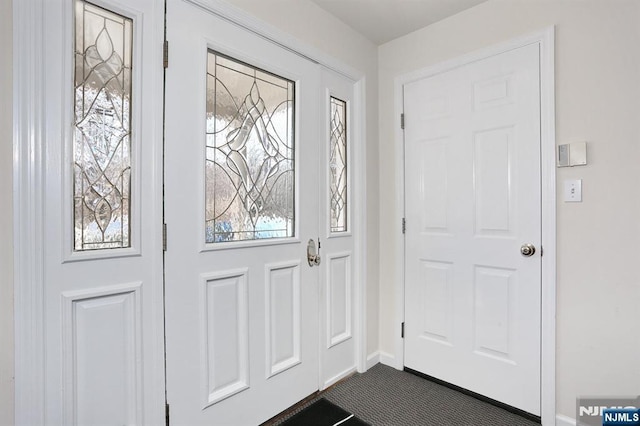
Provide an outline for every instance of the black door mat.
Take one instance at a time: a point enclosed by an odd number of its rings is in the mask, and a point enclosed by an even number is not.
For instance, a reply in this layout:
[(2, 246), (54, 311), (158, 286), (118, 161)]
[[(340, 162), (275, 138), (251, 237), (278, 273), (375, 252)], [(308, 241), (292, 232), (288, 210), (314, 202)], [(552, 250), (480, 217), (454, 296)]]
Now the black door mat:
[(309, 406), (282, 423), (281, 426), (371, 426), (357, 418), (352, 414), (323, 398), (322, 398)]

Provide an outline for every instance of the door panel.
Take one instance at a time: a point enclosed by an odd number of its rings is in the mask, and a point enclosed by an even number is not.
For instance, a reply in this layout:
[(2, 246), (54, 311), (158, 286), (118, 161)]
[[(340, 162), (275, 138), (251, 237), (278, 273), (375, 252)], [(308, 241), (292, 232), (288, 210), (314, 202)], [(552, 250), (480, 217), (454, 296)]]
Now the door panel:
[(354, 186), (352, 176), (354, 167), (353, 154), (354, 150), (353, 113), (355, 107), (354, 96), (354, 81), (325, 68), (321, 71), (324, 96), (323, 102), (324, 106), (320, 119), (324, 129), (323, 147), (320, 158), (320, 229), (323, 230), (321, 276), (320, 348), (321, 366), (320, 371), (321, 387), (325, 388), (355, 371), (356, 363), (354, 327), (355, 317), (355, 278), (355, 259), (353, 223), (358, 219), (353, 217), (353, 199), (358, 190)]
[(162, 40), (163, 3), (154, 0), (100, 1), (99, 5), (77, 1), (46, 1), (46, 82), (46, 167), (43, 191), (46, 225), (41, 236), (45, 254), (43, 295), (45, 335), (45, 388), (40, 391), (47, 396), (44, 417), (49, 424), (156, 424), (162, 421), (164, 385), (161, 228), (161, 141), (162, 69), (156, 65), (162, 56), (156, 48)]
[[(170, 0), (167, 5), (167, 37), (171, 47), (166, 79), (165, 214), (169, 244), (165, 256), (166, 289), (167, 393), (173, 423), (182, 424), (218, 424), (251, 425), (263, 422), (318, 389), (318, 268), (309, 266), (306, 258), (307, 240), (318, 238), (318, 128), (320, 77), (317, 65), (225, 20), (203, 8), (186, 1)], [(274, 193), (262, 190), (282, 162), (289, 161), (282, 150), (294, 151), (294, 220), (277, 220), (294, 234), (290, 238), (273, 229), (258, 228), (280, 213), (267, 213), (266, 200)], [(271, 92), (264, 88), (280, 78), (292, 81), (295, 94), (295, 114), (290, 114), (284, 109), (269, 110)], [(225, 68), (240, 71), (234, 81), (250, 78), (243, 95), (236, 95), (223, 78), (208, 71), (209, 50), (222, 55)], [(295, 137), (291, 139), (272, 130), (279, 120), (294, 120)], [(251, 136), (268, 155), (261, 157), (260, 167), (254, 167), (256, 151), (249, 143)], [(237, 237), (242, 222), (249, 227), (255, 240)], [(222, 211), (206, 202), (208, 198), (216, 203), (241, 197), (241, 205), (229, 200)], [(216, 186), (223, 179), (233, 182), (238, 194), (228, 194), (229, 187)], [(223, 100), (213, 105), (207, 89), (213, 87)], [(219, 125), (226, 114), (232, 118), (229, 125)], [(285, 195), (278, 200), (288, 203)]]
[[(540, 312), (541, 275), (540, 132), (539, 53), (537, 45), (531, 45), (473, 63), (405, 85), (405, 190), (407, 231), (405, 239), (405, 366), (538, 415), (540, 411)], [(519, 246), (526, 243), (534, 244), (539, 250), (531, 257), (522, 257)]]

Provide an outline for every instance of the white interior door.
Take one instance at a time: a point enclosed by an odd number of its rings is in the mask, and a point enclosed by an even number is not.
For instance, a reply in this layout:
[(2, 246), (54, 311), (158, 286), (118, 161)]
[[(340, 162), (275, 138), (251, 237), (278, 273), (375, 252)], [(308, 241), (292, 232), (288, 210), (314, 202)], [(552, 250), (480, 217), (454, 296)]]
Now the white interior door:
[(167, 1), (167, 33), (170, 49), (166, 81), (165, 204), (168, 244), (165, 259), (167, 390), (172, 424), (203, 424), (255, 425), (263, 422), (318, 389), (319, 268), (307, 263), (307, 241), (318, 238), (318, 185), (320, 71), (318, 65), (225, 20), (202, 7), (183, 0)]
[[(405, 262), (405, 366), (536, 415), (540, 415), (541, 261), (540, 107), (539, 48), (537, 44), (523, 47), (405, 85), (404, 90), (405, 124), (405, 203), (406, 213)], [(520, 248), (525, 244), (533, 244), (537, 250), (530, 256), (523, 256)]]
[(46, 153), (44, 228), (41, 236), (45, 255), (43, 264), (45, 348), (44, 389), (33, 389), (46, 395), (46, 407), (42, 417), (47, 424), (91, 425), (106, 424), (159, 424), (163, 421), (164, 391), (162, 261), (161, 238), (162, 80), (161, 53), (163, 5), (161, 1), (145, 0), (87, 2), (66, 0), (47, 1), (45, 26), (46, 42), (46, 103)]

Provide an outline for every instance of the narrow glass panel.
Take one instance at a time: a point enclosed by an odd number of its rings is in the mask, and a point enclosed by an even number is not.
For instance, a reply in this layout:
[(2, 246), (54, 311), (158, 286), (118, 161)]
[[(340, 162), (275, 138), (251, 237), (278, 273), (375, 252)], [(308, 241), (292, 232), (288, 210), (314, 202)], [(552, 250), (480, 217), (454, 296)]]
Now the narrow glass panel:
[(81, 0), (75, 0), (75, 126), (73, 147), (74, 169), (74, 251), (130, 247), (130, 234), (131, 108), (132, 20)]
[(294, 187), (295, 183), (294, 156), (294, 82), (213, 52), (208, 51), (207, 85), (205, 198), (206, 243), (290, 237), (294, 236)]
[(330, 152), (329, 163), (330, 185), (330, 226), (331, 232), (343, 232), (347, 231), (347, 121), (347, 103), (331, 96), (330, 103)]

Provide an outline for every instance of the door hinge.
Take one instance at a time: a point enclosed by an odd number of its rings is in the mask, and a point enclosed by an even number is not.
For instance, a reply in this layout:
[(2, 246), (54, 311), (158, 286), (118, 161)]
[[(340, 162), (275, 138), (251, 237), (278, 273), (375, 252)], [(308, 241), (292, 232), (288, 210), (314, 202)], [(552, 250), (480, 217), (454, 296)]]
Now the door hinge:
[(162, 241), (163, 251), (166, 251), (167, 249), (167, 227), (166, 223), (163, 223), (162, 234)]
[(402, 218), (402, 233), (405, 234), (406, 232), (406, 219), (404, 218)]
[(405, 324), (403, 321), (401, 324), (401, 338), (404, 338), (405, 334)]
[(164, 40), (163, 47), (163, 68), (168, 68), (169, 58), (169, 45), (168, 40)]
[(165, 412), (166, 426), (169, 426), (170, 424), (170, 407), (168, 403), (166, 403), (165, 406)]
[(540, 250), (540, 255), (542, 258), (544, 251), (543, 253), (543, 248), (541, 245)]
[(400, 125), (401, 129), (405, 130), (405, 114), (403, 113), (401, 113), (400, 121)]

